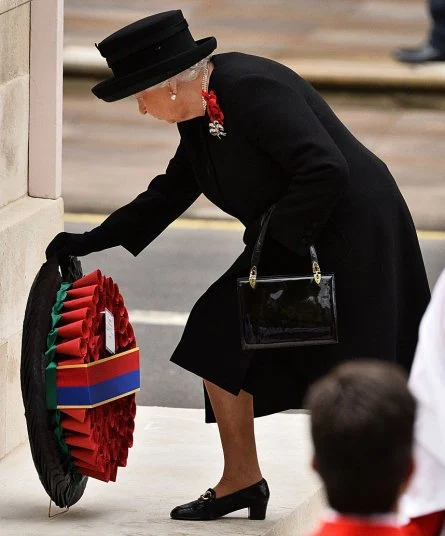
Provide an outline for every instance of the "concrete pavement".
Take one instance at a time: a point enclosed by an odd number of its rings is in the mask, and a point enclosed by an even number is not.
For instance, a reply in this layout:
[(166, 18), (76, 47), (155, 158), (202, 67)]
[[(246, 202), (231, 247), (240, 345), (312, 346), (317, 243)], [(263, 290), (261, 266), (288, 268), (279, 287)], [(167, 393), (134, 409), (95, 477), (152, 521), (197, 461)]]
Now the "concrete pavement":
[[(424, 0), (350, 0), (311, 0), (285, 1), (246, 0), (242, 6), (236, 1), (183, 0), (180, 6), (188, 20), (195, 38), (217, 35), (219, 52), (234, 50), (267, 56), (287, 64), (318, 86), (336, 88), (337, 93), (324, 91), (324, 95), (340, 117), (358, 138), (388, 164), (408, 203), (418, 229), (445, 229), (445, 185), (442, 158), (445, 147), (445, 62), (415, 67), (399, 64), (391, 59), (392, 50), (397, 46), (418, 44), (426, 38), (429, 23)], [(176, 129), (147, 118), (137, 118), (135, 103), (130, 99), (110, 105), (96, 100), (89, 92), (96, 79), (82, 80), (68, 77), (65, 81), (64, 134), (64, 198), (69, 211), (110, 212), (139, 193), (156, 174), (163, 172), (169, 159), (173, 155), (178, 139)], [(94, 45), (114, 30), (141, 17), (170, 8), (162, 0), (134, 0), (130, 3), (113, 0), (65, 0), (65, 73), (106, 76), (106, 65)], [(190, 217), (211, 218), (228, 218), (203, 197), (185, 215)]]
[(216, 425), (206, 425), (203, 421), (203, 411), (199, 410), (146, 407), (140, 406), (137, 411), (134, 447), (130, 450), (127, 468), (119, 469), (117, 482), (107, 484), (90, 478), (83, 497), (67, 514), (51, 519), (47, 518), (49, 499), (40, 483), (32, 461), (28, 445), (23, 445), (0, 461), (0, 519), (2, 536), (35, 536), (42, 533), (48, 536), (77, 536), (81, 534), (143, 536), (191, 536), (195, 535), (236, 536), (303, 536), (314, 528), (323, 510), (324, 502), (319, 480), (310, 468), (311, 450), (308, 433), (308, 415), (278, 414), (256, 420), (257, 445), (264, 474), (272, 491), (266, 521), (249, 521), (246, 509), (212, 522), (188, 522), (174, 521), (169, 518), (169, 512), (175, 506), (194, 499), (218, 481), (222, 467), (222, 454)]
[[(319, 0), (275, 1), (247, 0), (241, 5), (235, 0), (219, 2), (183, 0), (180, 6), (188, 20), (193, 33), (197, 38), (212, 35), (217, 36), (220, 52), (235, 50), (271, 57), (289, 65), (315, 84), (341, 86), (408, 87), (445, 89), (445, 64), (411, 67), (391, 61), (391, 51), (400, 45), (420, 43), (426, 36), (428, 21), (424, 0), (405, 0), (402, 5), (398, 0), (333, 0), (326, 2)], [(66, 0), (65, 5), (65, 65), (67, 73), (78, 74), (87, 72), (102, 75), (107, 72), (105, 62), (93, 45), (119, 27), (155, 12), (174, 8), (160, 1), (150, 2), (132, 1), (129, 5), (115, 0), (96, 0), (93, 4), (84, 0)]]

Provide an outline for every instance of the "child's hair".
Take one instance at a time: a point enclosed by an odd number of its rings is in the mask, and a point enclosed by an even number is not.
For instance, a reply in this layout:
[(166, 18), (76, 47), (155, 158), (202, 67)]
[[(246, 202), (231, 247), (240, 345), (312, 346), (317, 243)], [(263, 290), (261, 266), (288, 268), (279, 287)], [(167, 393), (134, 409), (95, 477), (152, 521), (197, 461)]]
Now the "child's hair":
[(312, 411), (311, 429), (317, 469), (325, 485), (330, 506), (339, 512), (347, 514), (365, 515), (390, 512), (394, 509), (403, 484), (410, 474), (412, 455), (413, 433), (416, 403), (407, 386), (406, 376), (402, 369), (393, 364), (377, 361), (354, 361), (340, 365), (312, 386), (306, 399), (306, 407)]

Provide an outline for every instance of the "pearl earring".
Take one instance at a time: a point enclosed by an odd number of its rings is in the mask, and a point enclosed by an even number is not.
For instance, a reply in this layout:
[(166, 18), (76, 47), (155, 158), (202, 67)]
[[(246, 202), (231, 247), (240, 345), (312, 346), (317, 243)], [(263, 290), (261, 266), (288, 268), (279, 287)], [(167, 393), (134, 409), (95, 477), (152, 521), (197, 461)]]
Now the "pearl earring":
[(175, 101), (177, 97), (177, 94), (172, 91), (171, 90), (170, 95), (171, 100)]

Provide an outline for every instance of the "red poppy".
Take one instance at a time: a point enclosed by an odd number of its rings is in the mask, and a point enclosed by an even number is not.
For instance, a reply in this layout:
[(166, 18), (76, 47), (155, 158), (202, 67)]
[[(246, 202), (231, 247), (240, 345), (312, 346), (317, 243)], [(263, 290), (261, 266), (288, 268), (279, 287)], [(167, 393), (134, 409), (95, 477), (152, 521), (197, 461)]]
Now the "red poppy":
[(223, 126), (224, 116), (222, 111), (217, 102), (217, 98), (213, 90), (209, 92), (202, 91), (202, 95), (205, 100), (207, 104), (207, 113), (211, 121), (212, 122), (216, 121)]

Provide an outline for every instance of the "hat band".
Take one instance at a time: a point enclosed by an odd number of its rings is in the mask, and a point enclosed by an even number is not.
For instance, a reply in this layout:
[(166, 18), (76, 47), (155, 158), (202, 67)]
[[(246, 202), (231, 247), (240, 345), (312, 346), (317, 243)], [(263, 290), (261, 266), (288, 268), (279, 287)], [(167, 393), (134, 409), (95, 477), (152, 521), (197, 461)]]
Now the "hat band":
[(116, 77), (121, 77), (126, 76), (146, 67), (158, 64), (173, 58), (175, 56), (196, 48), (197, 45), (187, 27), (185, 29), (162, 41), (153, 44), (128, 55), (117, 61), (109, 61), (108, 63), (113, 72)]
[[(106, 53), (101, 52), (102, 57), (112, 57), (112, 62), (120, 60), (144, 48), (157, 45), (166, 39), (178, 33), (184, 29), (188, 28), (188, 22), (184, 19), (160, 31), (157, 31), (154, 35), (149, 32), (148, 34), (138, 34), (135, 38), (132, 43), (126, 42), (124, 46), (121, 43), (118, 48), (117, 44), (112, 48), (107, 47)], [(103, 48), (100, 45), (99, 48)]]

